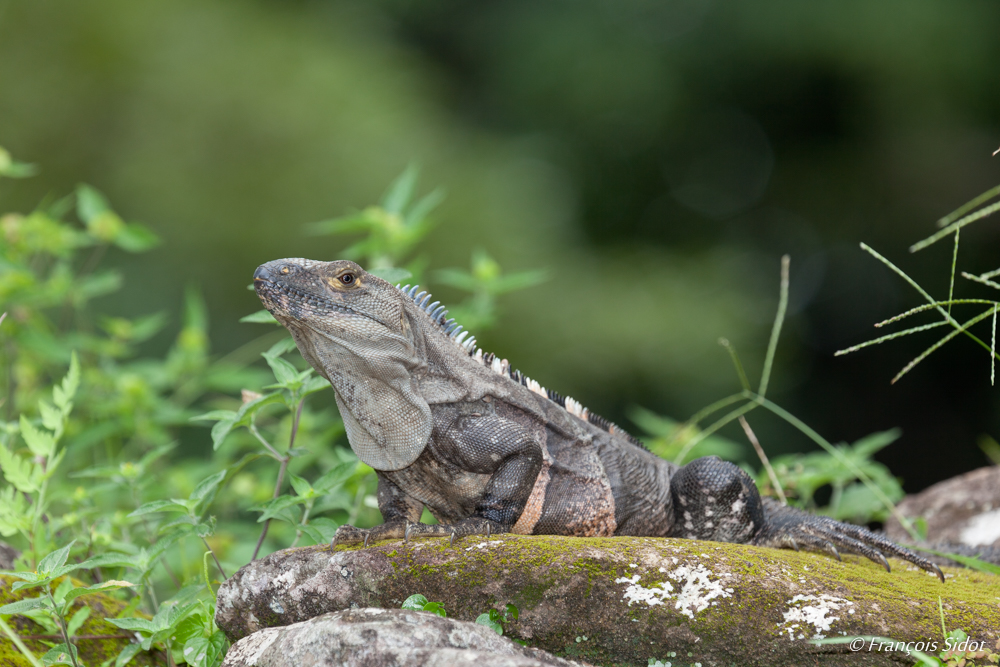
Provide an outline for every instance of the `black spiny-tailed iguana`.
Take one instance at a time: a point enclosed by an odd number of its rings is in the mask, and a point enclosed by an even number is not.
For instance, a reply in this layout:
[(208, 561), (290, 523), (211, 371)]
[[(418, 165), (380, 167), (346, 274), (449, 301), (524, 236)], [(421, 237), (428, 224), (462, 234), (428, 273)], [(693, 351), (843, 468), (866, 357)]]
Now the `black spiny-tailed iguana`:
[[(385, 523), (370, 529), (340, 526), (333, 544), (410, 537), (485, 535), (503, 533), (608, 536), (619, 535), (676, 537), (825, 551), (839, 557), (838, 549), (866, 556), (890, 569), (884, 554), (902, 558), (944, 578), (935, 564), (868, 530), (761, 499), (752, 479), (734, 464), (710, 456), (679, 466), (655, 456), (620, 428), (510, 368), (508, 361), (483, 352), (426, 292), (391, 285), (350, 261), (322, 262), (297, 258), (271, 261), (257, 268), (253, 285), (265, 306), (291, 333), (303, 357), (332, 384), (352, 449), (378, 473), (378, 504)], [(425, 506), (440, 523), (434, 526), (418, 522)]]

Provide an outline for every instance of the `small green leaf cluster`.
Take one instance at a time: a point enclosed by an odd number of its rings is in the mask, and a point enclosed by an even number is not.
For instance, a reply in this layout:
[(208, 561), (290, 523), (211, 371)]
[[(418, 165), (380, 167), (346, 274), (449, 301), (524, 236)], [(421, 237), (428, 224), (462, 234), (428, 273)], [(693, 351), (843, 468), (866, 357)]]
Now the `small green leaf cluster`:
[[(843, 443), (834, 446), (839, 455), (821, 451), (780, 456), (771, 461), (775, 474), (788, 498), (796, 498), (800, 506), (828, 515), (835, 519), (863, 524), (873, 521), (884, 521), (888, 516), (888, 510), (877, 495), (861, 480), (864, 474), (891, 502), (898, 502), (904, 495), (901, 485), (885, 466), (873, 459), (873, 455), (899, 438), (902, 433), (899, 429), (871, 434), (850, 445)], [(766, 471), (762, 470), (757, 476), (757, 484), (764, 493), (773, 494), (774, 489)], [(825, 506), (817, 506), (815, 493), (824, 486), (831, 489), (830, 499)]]
[(442, 603), (436, 602), (428, 601), (426, 597), (421, 594), (415, 594), (408, 597), (401, 606), (402, 609), (407, 610), (425, 611), (436, 614), (442, 617), (447, 617), (446, 611)]
[(475, 622), (491, 629), (500, 635), (504, 635), (504, 629), (503, 624), (518, 620), (519, 616), (519, 610), (515, 605), (508, 603), (502, 612), (496, 609), (492, 609), (478, 616)]

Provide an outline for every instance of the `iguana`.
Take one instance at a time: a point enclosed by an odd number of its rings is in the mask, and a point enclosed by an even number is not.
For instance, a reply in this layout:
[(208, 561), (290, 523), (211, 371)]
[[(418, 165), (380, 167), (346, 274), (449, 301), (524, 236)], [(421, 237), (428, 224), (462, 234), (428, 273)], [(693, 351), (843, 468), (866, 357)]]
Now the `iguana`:
[[(486, 535), (496, 533), (675, 537), (824, 551), (840, 558), (840, 550), (862, 555), (890, 569), (885, 554), (906, 560), (945, 579), (939, 568), (928, 560), (864, 528), (813, 515), (760, 497), (752, 479), (738, 466), (715, 457), (700, 458), (680, 466), (652, 454), (639, 440), (569, 398), (547, 390), (500, 358), (481, 349), (425, 290), (391, 285), (348, 260), (326, 262), (291, 257), (262, 264), (254, 273), (254, 289), (267, 309), (290, 332), (303, 357), (332, 384), (351, 447), (360, 459), (377, 471), (377, 502), (385, 523), (369, 529), (340, 526), (333, 540), (335, 544), (416, 537)], [(419, 523), (424, 506), (438, 520), (437, 525)]]

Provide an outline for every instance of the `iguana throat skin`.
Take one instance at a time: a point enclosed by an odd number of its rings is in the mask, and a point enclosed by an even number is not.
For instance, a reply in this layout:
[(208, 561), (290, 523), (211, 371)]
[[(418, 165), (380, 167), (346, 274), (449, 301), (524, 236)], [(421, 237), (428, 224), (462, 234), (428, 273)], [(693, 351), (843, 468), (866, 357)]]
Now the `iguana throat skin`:
[[(548, 391), (477, 347), (426, 293), (393, 286), (346, 260), (323, 262), (292, 257), (262, 264), (254, 274), (254, 288), (267, 309), (289, 330), (306, 361), (331, 382), (352, 449), (378, 473), (378, 504), (385, 523), (369, 530), (340, 526), (333, 544), (406, 537), (485, 535), (504, 532), (582, 536), (628, 535), (689, 538), (825, 551), (839, 557), (839, 550), (858, 553), (889, 567), (884, 554), (902, 558), (944, 578), (934, 564), (866, 529), (810, 514), (761, 498), (751, 478), (733, 464), (708, 456), (679, 467), (652, 454), (633, 438), (572, 400)], [(434, 526), (418, 523), (425, 506), (440, 523)]]

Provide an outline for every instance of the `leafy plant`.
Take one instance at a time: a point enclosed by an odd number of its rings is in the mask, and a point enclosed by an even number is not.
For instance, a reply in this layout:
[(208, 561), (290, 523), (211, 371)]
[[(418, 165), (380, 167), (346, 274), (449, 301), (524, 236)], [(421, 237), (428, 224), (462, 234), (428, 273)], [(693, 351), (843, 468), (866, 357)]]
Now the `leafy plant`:
[(428, 601), (426, 597), (420, 594), (415, 594), (408, 597), (401, 606), (401, 609), (421, 611), (425, 611), (436, 614), (442, 617), (448, 616), (445, 609), (441, 603)]
[(493, 630), (499, 635), (504, 635), (504, 629), (503, 624), (518, 620), (519, 616), (519, 610), (514, 604), (507, 603), (502, 612), (496, 609), (492, 609), (478, 616), (475, 622)]
[[(98, 267), (110, 252), (145, 252), (159, 241), (145, 226), (124, 220), (97, 189), (81, 185), (71, 196), (44, 204), (32, 213), (0, 216), (0, 301), (8, 311), (0, 314), (0, 366), (7, 391), (0, 403), (7, 416), (0, 427), (0, 533), (22, 552), (12, 576), (44, 591), (0, 610), (0, 629), (33, 664), (79, 661), (75, 634), (90, 612), (70, 605), (87, 591), (99, 591), (127, 602), (124, 613), (108, 622), (139, 637), (120, 652), (115, 665), (124, 665), (144, 650), (163, 649), (170, 664), (218, 665), (228, 644), (214, 623), (216, 582), (237, 566), (275, 546), (328, 542), (341, 522), (368, 527), (378, 521), (374, 474), (344, 446), (344, 429), (331, 400), (309, 401), (329, 385), (297, 356), (286, 331), (271, 331), (232, 353), (213, 360), (208, 345), (208, 314), (196, 289), (186, 290), (181, 327), (171, 348), (163, 358), (138, 358), (137, 347), (169, 325), (164, 312), (133, 319), (102, 317), (91, 312), (91, 300), (119, 289), (121, 276)], [(441, 198), (437, 192), (411, 204), (417, 172), (412, 166), (391, 186), (380, 207), (366, 209), (367, 221), (328, 226), (318, 231), (364, 235), (353, 251), (386, 279), (411, 275), (395, 265), (407, 258), (432, 227), (426, 216)], [(61, 639), (46, 656), (35, 656), (8, 621), (12, 613), (40, 625), (48, 634)], [(212, 458), (182, 458), (176, 441), (190, 424), (211, 424)], [(32, 170), (0, 151), (0, 176), (26, 176)], [(51, 554), (79, 580), (59, 579)], [(274, 321), (265, 311), (244, 321)], [(425, 260), (420, 256), (407, 265), (417, 273)], [(250, 365), (261, 353), (267, 370)]]

